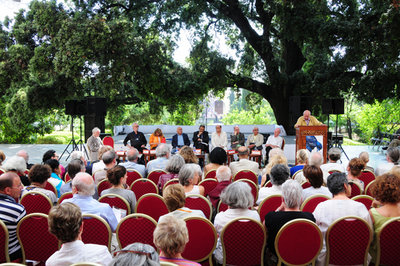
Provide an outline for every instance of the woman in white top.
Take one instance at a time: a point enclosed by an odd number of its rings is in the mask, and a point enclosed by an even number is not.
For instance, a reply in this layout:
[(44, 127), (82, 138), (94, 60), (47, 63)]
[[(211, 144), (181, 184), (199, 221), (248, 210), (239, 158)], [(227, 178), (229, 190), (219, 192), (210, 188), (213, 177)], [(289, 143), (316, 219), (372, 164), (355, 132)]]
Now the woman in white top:
[(186, 196), (194, 194), (197, 194), (204, 195), (204, 187), (202, 186), (198, 186), (197, 184), (202, 173), (200, 166), (198, 164), (188, 163), (190, 164), (185, 164), (181, 169), (178, 176), (180, 184), (184, 187), (184, 189)]
[[(247, 209), (254, 205), (254, 199), (252, 195), (250, 186), (244, 182), (234, 182), (227, 187), (221, 194), (221, 201), (226, 204), (230, 207), (224, 212), (219, 212), (216, 216), (214, 221), (214, 225), (218, 235), (220, 234), (225, 225), (236, 218), (243, 217), (250, 218), (260, 222), (260, 217), (257, 211)], [(223, 263), (223, 258), (222, 245), (219, 238), (217, 244), (214, 254), (217, 261), (221, 264)]]
[(311, 187), (304, 189), (302, 195), (302, 199), (303, 201), (309, 197), (318, 194), (322, 194), (327, 196), (332, 199), (332, 194), (327, 187), (322, 186), (323, 184), (323, 173), (320, 167), (319, 167), (312, 165), (306, 165), (303, 169), (303, 173), (308, 182), (311, 184)]
[(40, 192), (44, 194), (49, 198), (52, 203), (56, 203), (57, 202), (57, 198), (55, 194), (51, 191), (46, 189), (45, 188), (47, 181), (50, 177), (51, 173), (51, 168), (47, 165), (35, 164), (30, 170), (28, 177), (31, 182), (31, 185), (25, 187), (22, 191), (21, 198), (27, 193), (31, 191), (36, 191)]

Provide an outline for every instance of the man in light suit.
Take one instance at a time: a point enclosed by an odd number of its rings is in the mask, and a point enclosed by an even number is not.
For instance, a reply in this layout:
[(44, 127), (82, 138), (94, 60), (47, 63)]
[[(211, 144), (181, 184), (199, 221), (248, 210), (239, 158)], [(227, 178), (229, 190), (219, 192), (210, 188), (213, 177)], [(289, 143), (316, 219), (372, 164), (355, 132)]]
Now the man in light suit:
[(238, 152), (239, 160), (238, 162), (231, 162), (230, 167), (232, 172), (232, 176), (233, 176), (238, 172), (241, 170), (249, 170), (253, 171), (256, 175), (259, 175), (259, 164), (256, 162), (252, 161), (248, 159), (249, 154), (249, 150), (246, 146), (242, 146), (238, 148)]

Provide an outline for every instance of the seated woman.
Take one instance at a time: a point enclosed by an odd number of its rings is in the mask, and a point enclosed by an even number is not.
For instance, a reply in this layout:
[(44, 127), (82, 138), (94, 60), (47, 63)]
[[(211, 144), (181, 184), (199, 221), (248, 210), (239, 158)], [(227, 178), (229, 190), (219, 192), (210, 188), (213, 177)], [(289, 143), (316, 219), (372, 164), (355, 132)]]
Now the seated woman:
[(354, 158), (350, 160), (347, 169), (348, 174), (347, 176), (348, 180), (358, 184), (361, 188), (361, 194), (364, 190), (364, 182), (359, 179), (358, 177), (361, 176), (362, 172), (365, 167), (365, 162), (362, 160), (358, 158)]
[(114, 253), (114, 258), (108, 266), (118, 266), (122, 265), (127, 266), (156, 266), (160, 265), (159, 260), (159, 256), (157, 252), (151, 245), (139, 243), (134, 243), (128, 245), (121, 250)]
[(169, 159), (165, 169), (168, 173), (167, 174), (163, 174), (160, 176), (158, 184), (157, 184), (160, 194), (162, 194), (162, 190), (165, 184), (166, 183), (170, 180), (178, 177), (179, 172), (185, 163), (183, 157), (178, 154), (175, 154)]
[(185, 247), (189, 240), (188, 232), (185, 221), (171, 215), (166, 217), (158, 223), (153, 235), (153, 241), (157, 248), (161, 250), (160, 255), (160, 261), (173, 263), (179, 265), (196, 265), (200, 266), (201, 264), (183, 259), (182, 255), (181, 255), (185, 248)]
[(184, 146), (180, 149), (179, 153), (184, 159), (186, 164), (193, 163), (193, 164), (197, 164), (198, 163), (198, 159), (194, 152), (192, 148), (188, 146)]
[(166, 140), (160, 128), (158, 128), (153, 132), (155, 133), (151, 134), (149, 139), (150, 149), (156, 149), (157, 145), (161, 143), (166, 143)]
[(24, 186), (28, 186), (30, 183), (29, 178), (27, 177), (25, 172), (26, 168), (26, 162), (22, 157), (18, 156), (12, 156), (7, 159), (2, 165), (2, 169), (6, 172), (13, 172), (17, 174), (20, 178), (22, 183)]
[(57, 202), (57, 198), (56, 196), (52, 191), (45, 189), (46, 184), (51, 175), (51, 168), (47, 165), (35, 164), (30, 170), (30, 171), (28, 176), (31, 183), (31, 185), (25, 187), (22, 191), (21, 197), (27, 193), (28, 192), (33, 191), (37, 191), (41, 192), (47, 196), (50, 200), (51, 202), (55, 203)]
[(272, 195), (278, 194), (282, 194), (282, 185), (289, 177), (290, 172), (289, 168), (285, 165), (281, 164), (277, 164), (271, 169), (270, 178), (272, 185), (272, 187), (262, 187), (259, 191), (259, 192), (258, 198), (256, 204), (258, 205), (266, 198)]
[(202, 173), (200, 166), (198, 164), (190, 163), (189, 164), (185, 164), (181, 169), (178, 176), (180, 184), (184, 187), (184, 189), (186, 196), (194, 194), (197, 194), (204, 195), (204, 188), (203, 186), (199, 186), (197, 185), (199, 180)]
[[(368, 211), (362, 203), (354, 201), (349, 198), (351, 194), (351, 187), (348, 183), (348, 180), (345, 173), (333, 173), (328, 176), (327, 183), (328, 188), (334, 197), (332, 199), (319, 203), (313, 213), (317, 223), (323, 235), (324, 240), (328, 227), (335, 221), (340, 218), (347, 216), (356, 216), (366, 220), (368, 224), (372, 227), (372, 222)], [(325, 240), (323, 246), (317, 261), (317, 265), (325, 265), (326, 253)]]
[(274, 155), (272, 154), (276, 153), (273, 151), (282, 151), (281, 149), (277, 148), (276, 149), (272, 149), (270, 152), (269, 162), (263, 170), (262, 172), (261, 187), (265, 185), (265, 183), (269, 181), (270, 179), (270, 174), (271, 170), (275, 165), (280, 164), (287, 166), (288, 166), (287, 159), (282, 152), (281, 154), (280, 152)]
[(169, 213), (160, 217), (159, 220), (160, 221), (167, 216), (172, 215), (178, 218), (183, 219), (187, 217), (199, 217), (206, 218), (204, 214), (201, 210), (192, 210), (184, 206), (186, 201), (185, 193), (182, 185), (178, 184), (174, 184), (166, 187), (164, 192), (163, 197), (166, 203)]
[(104, 145), (100, 147), (98, 155), (98, 160), (92, 162), (92, 174), (93, 174), (97, 171), (101, 170), (105, 168), (105, 165), (103, 161), (102, 162), (102, 157), (104, 153), (113, 149), (111, 146), (107, 145)]
[(128, 201), (129, 205), (130, 205), (131, 211), (133, 214), (135, 208), (136, 202), (136, 198), (135, 194), (132, 190), (126, 189), (127, 172), (125, 167), (123, 166), (117, 165), (112, 168), (108, 170), (107, 171), (107, 177), (108, 181), (112, 184), (112, 187), (101, 192), (101, 196), (108, 194), (115, 194), (119, 195)]
[(216, 170), (227, 161), (227, 155), (226, 151), (223, 148), (219, 147), (215, 147), (211, 152), (209, 156), (210, 163), (205, 166), (204, 169), (204, 174), (206, 175), (209, 171), (214, 170)]
[(290, 175), (291, 177), (298, 171), (303, 169), (306, 164), (307, 166), (310, 153), (307, 149), (299, 149), (296, 154), (297, 164), (294, 166), (290, 168)]
[(60, 177), (61, 172), (60, 165), (59, 161), (54, 159), (50, 159), (45, 162), (46, 165), (49, 165), (52, 171), (51, 176), (47, 181), (51, 183), (52, 185), (56, 187), (57, 192), (59, 196), (61, 195), (60, 192), (61, 186), (65, 184), (65, 183)]
[[(236, 218), (240, 217), (244, 217), (253, 219), (260, 222), (260, 217), (257, 211), (248, 209), (254, 205), (254, 199), (250, 187), (247, 183), (243, 182), (234, 182), (227, 187), (221, 194), (221, 201), (228, 205), (228, 209), (224, 212), (220, 212), (215, 216), (214, 224), (217, 234), (220, 235), (224, 226)], [(218, 263), (222, 264), (223, 262), (222, 244), (218, 238), (217, 245), (214, 254), (216, 259)]]
[(323, 186), (323, 173), (320, 167), (306, 165), (303, 169), (303, 173), (308, 182), (311, 184), (311, 187), (304, 189), (302, 194), (303, 198), (303, 201), (307, 199), (309, 197), (318, 194), (322, 194), (332, 198), (332, 195), (328, 188)]
[(371, 245), (370, 253), (375, 261), (377, 248), (376, 235), (381, 229), (383, 224), (387, 221), (394, 217), (400, 217), (400, 209), (399, 205), (400, 201), (400, 177), (392, 174), (385, 174), (376, 178), (375, 184), (372, 188), (371, 192), (375, 200), (379, 201), (379, 207), (369, 209), (369, 211), (372, 221), (374, 225), (374, 230), (375, 236), (373, 241)]
[(265, 216), (264, 222), (266, 227), (267, 233), (267, 247), (269, 252), (276, 256), (275, 247), (274, 245), (276, 236), (281, 228), (288, 222), (295, 219), (301, 218), (310, 220), (315, 222), (315, 218), (312, 214), (308, 212), (304, 212), (300, 211), (300, 207), (302, 200), (301, 193), (302, 195), (302, 188), (300, 184), (295, 180), (289, 179), (282, 186), (282, 192), (283, 200), (282, 204), (276, 211), (270, 212)]

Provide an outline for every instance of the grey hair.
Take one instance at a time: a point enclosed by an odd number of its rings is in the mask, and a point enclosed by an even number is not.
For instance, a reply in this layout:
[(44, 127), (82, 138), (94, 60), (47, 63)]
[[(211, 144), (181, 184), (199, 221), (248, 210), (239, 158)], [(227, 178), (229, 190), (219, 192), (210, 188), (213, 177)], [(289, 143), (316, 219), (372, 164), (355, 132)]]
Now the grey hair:
[(231, 177), (232, 173), (230, 168), (226, 166), (220, 166), (216, 171), (216, 177), (219, 183), (220, 182), (225, 181), (229, 181)]
[(190, 163), (188, 164), (186, 164), (180, 169), (178, 177), (181, 185), (186, 186), (190, 184), (190, 181), (194, 178), (196, 171), (200, 177), (202, 173), (201, 170), (200, 166), (198, 164)]
[[(95, 191), (95, 187), (94, 182), (92, 178), (89, 174), (82, 172), (76, 174), (72, 181), (72, 187), (75, 187), (77, 190), (79, 195), (83, 195), (90, 196), (94, 195)], [(91, 183), (89, 184), (88, 184), (82, 179), (87, 178), (88, 175), (91, 179)]]
[(95, 132), (100, 132), (101, 131), (98, 127), (94, 127), (92, 130), (92, 134), (97, 133)]
[(24, 160), (26, 161), (27, 164), (29, 160), (29, 153), (28, 155), (27, 151), (23, 150), (19, 150), (16, 154), (16, 155), (21, 157), (25, 159)]
[(334, 147), (330, 149), (329, 148), (328, 154), (328, 158), (333, 161), (335, 162), (339, 160), (340, 160), (341, 156), (341, 150), (338, 148)]
[(348, 180), (346, 174), (344, 173), (333, 173), (329, 175), (327, 179), (327, 186), (329, 190), (332, 194), (334, 196), (340, 193), (345, 191), (344, 184), (348, 184)]
[(391, 162), (392, 162), (396, 165), (398, 165), (398, 163), (400, 156), (400, 152), (399, 148), (395, 147), (392, 147), (387, 149), (387, 155)]
[(81, 159), (82, 157), (84, 158), (83, 152), (81, 151), (73, 151), (71, 154), (71, 160)]
[(17, 171), (22, 173), (23, 172), (26, 170), (26, 163), (25, 159), (19, 156), (15, 155), (16, 156), (12, 156), (7, 159), (3, 165), (2, 163), (2, 168), (6, 171)]
[(322, 165), (323, 161), (323, 157), (322, 157), (321, 153), (317, 152), (312, 152), (310, 157), (309, 164), (309, 165), (318, 166), (318, 167)]
[(169, 145), (162, 143), (158, 145), (156, 149), (156, 155), (158, 158), (161, 157), (166, 157), (170, 154), (171, 150), (169, 146)]
[(139, 154), (138, 150), (135, 148), (131, 148), (127, 153), (127, 157), (128, 161), (134, 162), (132, 161), (134, 161), (138, 158)]
[(369, 156), (368, 152), (364, 152), (366, 151), (362, 152), (359, 154), (359, 158), (365, 162), (366, 163), (370, 162), (369, 161)]
[(283, 183), (282, 188), (282, 195), (285, 203), (288, 208), (293, 208), (300, 207), (300, 206), (302, 202), (302, 188), (298, 181), (291, 179), (289, 179)]
[(286, 165), (280, 164), (276, 164), (278, 165), (273, 166), (271, 170), (270, 175), (271, 183), (274, 185), (281, 185), (289, 178), (290, 174), (290, 170)]
[[(113, 259), (109, 265), (110, 266), (124, 265), (125, 266), (137, 266), (135, 265), (144, 266), (155, 266), (160, 265), (159, 260), (159, 256), (155, 249), (151, 245), (139, 243), (134, 243), (127, 246), (118, 253)], [(139, 253), (128, 252), (131, 251), (135, 251)], [(149, 253), (149, 256), (145, 255)]]
[(116, 157), (116, 152), (114, 150), (110, 150), (110, 151), (105, 152), (102, 157), (102, 159), (105, 165), (112, 163), (113, 161)]
[(165, 170), (170, 173), (178, 173), (185, 164), (185, 160), (184, 159), (181, 155), (177, 154), (175, 154), (169, 159), (167, 164)]
[(222, 192), (220, 197), (222, 202), (228, 205), (230, 208), (235, 209), (246, 209), (253, 206), (254, 204), (254, 198), (251, 192), (251, 188), (250, 185), (245, 182), (241, 181), (238, 181), (231, 184)]

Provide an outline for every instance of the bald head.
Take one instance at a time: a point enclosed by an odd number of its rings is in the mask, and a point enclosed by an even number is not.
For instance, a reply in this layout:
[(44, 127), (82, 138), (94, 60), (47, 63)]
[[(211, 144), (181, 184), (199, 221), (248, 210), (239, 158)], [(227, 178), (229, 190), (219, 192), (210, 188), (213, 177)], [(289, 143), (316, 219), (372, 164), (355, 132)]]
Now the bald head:
[(137, 149), (135, 148), (131, 148), (127, 153), (128, 162), (129, 161), (134, 162), (138, 162), (137, 161), (139, 153)]
[(183, 128), (179, 127), (177, 129), (177, 133), (178, 135), (182, 135), (183, 130), (181, 129)]
[(24, 150), (21, 150), (17, 152), (16, 155), (20, 157), (24, 158), (24, 159), (28, 164), (29, 158), (29, 157), (28, 153)]
[(305, 120), (309, 120), (311, 115), (311, 112), (309, 110), (305, 110), (303, 113), (303, 116)]
[(72, 182), (72, 190), (73, 194), (77, 194), (81, 195), (92, 196), (95, 192), (95, 187), (94, 183), (93, 178), (92, 176), (84, 172), (81, 172), (77, 174), (76, 175)]
[(274, 131), (274, 137), (278, 137), (281, 131), (281, 129), (280, 128), (276, 128)]
[(242, 146), (238, 148), (238, 154), (239, 158), (246, 158), (248, 157), (249, 151), (247, 147), (243, 146)]
[(322, 153), (317, 152), (313, 152), (310, 157), (309, 164), (309, 165), (313, 165), (314, 166), (319, 167), (321, 166), (323, 162), (323, 158), (321, 154)]

